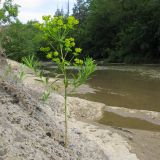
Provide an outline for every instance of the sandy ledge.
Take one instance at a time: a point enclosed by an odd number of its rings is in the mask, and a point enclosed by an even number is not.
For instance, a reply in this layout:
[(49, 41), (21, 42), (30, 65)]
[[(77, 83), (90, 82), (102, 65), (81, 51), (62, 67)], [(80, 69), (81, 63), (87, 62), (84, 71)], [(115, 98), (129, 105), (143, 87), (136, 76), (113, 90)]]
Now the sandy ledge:
[[(145, 139), (152, 137), (152, 142), (158, 140), (159, 133), (153, 133), (145, 131), (140, 131), (127, 129), (121, 130), (110, 127), (98, 125), (90, 121), (81, 121), (74, 119), (87, 119), (92, 120), (97, 119), (102, 116), (105, 105), (100, 103), (92, 102), (76, 98), (70, 97), (68, 103), (70, 116), (69, 117), (69, 145), (68, 149), (64, 149), (62, 145), (63, 133), (64, 128), (63, 123), (64, 118), (63, 115), (63, 96), (56, 93), (52, 94), (50, 99), (48, 105), (38, 102), (37, 103), (39, 109), (34, 111), (33, 115), (29, 115), (28, 111), (22, 107), (22, 103), (14, 104), (14, 97), (9, 94), (2, 89), (0, 91), (0, 130), (0, 160), (20, 160), (24, 159), (28, 160), (32, 159), (39, 160), (43, 159), (45, 160), (54, 159), (58, 160), (61, 159), (66, 160), (70, 159), (77, 160), (135, 160), (139, 159), (142, 160), (149, 160), (153, 154), (145, 155), (146, 150), (143, 144), (146, 145), (151, 139), (143, 143), (138, 142), (142, 136)], [(38, 82), (34, 80), (35, 78), (31, 72), (29, 72), (27, 77), (24, 81), (24, 87), (28, 94), (35, 100), (36, 100), (44, 89)], [(15, 72), (18, 70), (19, 64), (13, 61), (9, 61)], [(153, 160), (158, 160), (153, 158), (157, 158), (159, 153), (155, 151), (156, 155), (152, 157)], [(159, 146), (155, 142), (155, 150)], [(150, 146), (153, 147), (154, 144)]]

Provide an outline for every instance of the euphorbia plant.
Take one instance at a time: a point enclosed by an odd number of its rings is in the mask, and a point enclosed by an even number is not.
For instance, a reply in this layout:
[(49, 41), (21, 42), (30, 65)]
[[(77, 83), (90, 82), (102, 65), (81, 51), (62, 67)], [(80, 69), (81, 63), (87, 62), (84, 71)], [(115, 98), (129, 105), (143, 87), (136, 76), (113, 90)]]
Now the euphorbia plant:
[[(65, 148), (67, 145), (67, 129), (68, 131), (67, 117), (68, 113), (67, 112), (67, 93), (68, 95), (67, 89), (69, 85), (71, 85), (75, 88), (79, 87), (82, 83), (83, 84), (94, 71), (96, 66), (94, 62), (91, 58), (87, 58), (83, 60), (79, 58), (82, 51), (82, 49), (77, 47), (76, 46), (74, 37), (70, 37), (70, 32), (74, 30), (75, 26), (79, 23), (73, 16), (70, 16), (66, 18), (62, 16), (55, 17), (47, 16), (43, 16), (43, 23), (41, 24), (37, 24), (38, 28), (43, 31), (44, 35), (43, 39), (44, 38), (48, 44), (46, 47), (40, 48), (40, 50), (46, 53), (48, 59), (49, 59), (53, 60), (51, 61), (57, 64), (58, 68), (63, 76), (64, 92), (64, 102), (65, 124), (65, 136), (64, 140)], [(67, 68), (70, 66), (74, 66), (76, 67), (78, 71), (76, 72), (67, 72)], [(69, 80), (72, 76), (72, 80), (69, 81)]]

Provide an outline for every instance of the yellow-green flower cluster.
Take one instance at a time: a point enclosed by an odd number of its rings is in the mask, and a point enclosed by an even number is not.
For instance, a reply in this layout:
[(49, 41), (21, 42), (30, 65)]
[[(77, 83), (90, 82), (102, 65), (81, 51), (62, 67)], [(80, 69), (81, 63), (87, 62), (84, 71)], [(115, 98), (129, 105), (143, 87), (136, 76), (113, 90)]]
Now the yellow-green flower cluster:
[(73, 60), (75, 61), (75, 65), (82, 65), (83, 64), (83, 60), (76, 58)]
[(75, 52), (77, 53), (81, 53), (82, 51), (82, 49), (80, 48), (75, 48)]
[(51, 18), (51, 16), (49, 15), (47, 16), (42, 16), (42, 19), (45, 21), (49, 21)]
[(57, 16), (51, 17), (50, 15), (48, 16), (43, 16), (42, 18), (44, 22), (45, 23), (40, 24), (40, 23), (35, 24), (35, 26), (41, 30), (47, 32), (45, 33), (49, 32), (53, 34), (57, 34), (59, 33), (59, 29), (66, 30), (64, 31), (72, 30), (75, 28), (73, 27), (79, 23), (79, 22), (74, 16), (70, 16), (65, 19), (63, 16)]
[(54, 52), (50, 52), (47, 54), (47, 58), (50, 59), (54, 58), (52, 57), (56, 57), (60, 54), (56, 51)]
[[(65, 29), (65, 30), (69, 28), (69, 29), (73, 29), (75, 25), (76, 25), (80, 22), (73, 16), (69, 16), (66, 20), (66, 22), (64, 22), (64, 17), (62, 16), (54, 16), (53, 19), (50, 15), (48, 16), (43, 16), (42, 19), (46, 22), (44, 23), (49, 23), (53, 25), (51, 26), (54, 26)], [(41, 26), (42, 28), (44, 27), (42, 26)]]
[(56, 50), (53, 54), (56, 58), (59, 54)]
[(52, 58), (52, 61), (58, 63), (60, 63), (60, 59), (58, 58)]
[(50, 59), (52, 58), (52, 52), (50, 52), (47, 54), (47, 58)]
[(68, 38), (66, 39), (65, 40), (65, 51), (69, 52), (73, 50), (71, 48), (75, 46), (74, 38)]
[(73, 29), (74, 26), (80, 23), (79, 22), (77, 19), (76, 20), (74, 16), (69, 16), (67, 19), (67, 24), (68, 28)]
[[(57, 63), (64, 62), (64, 57), (66, 58), (65, 63), (65, 65), (69, 65), (67, 59), (70, 57), (72, 58), (71, 61), (71, 63), (73, 59), (75, 61), (73, 63), (76, 65), (82, 65), (83, 63), (83, 61), (82, 60), (77, 58), (78, 56), (82, 51), (82, 49), (80, 48), (75, 48), (75, 42), (74, 38), (68, 38), (68, 36), (67, 36), (70, 31), (74, 29), (75, 25), (76, 25), (80, 22), (73, 16), (70, 16), (66, 18), (62, 16), (53, 16), (55, 17), (49, 16), (43, 16), (42, 18), (44, 22), (41, 24), (39, 23), (37, 24), (38, 28), (44, 32), (43, 38), (47, 41), (48, 40), (53, 39), (53, 43), (54, 41), (55, 43), (50, 46), (52, 48), (47, 47), (43, 48), (40, 48), (41, 51), (46, 53), (47, 55), (46, 57)], [(72, 54), (73, 55), (69, 56), (68, 57), (68, 53)], [(52, 52), (55, 50), (55, 46), (56, 47), (57, 51)], [(61, 44), (57, 47), (56, 46), (58, 44), (56, 43)], [(54, 48), (52, 45), (55, 45)], [(73, 58), (72, 57), (71, 56), (73, 56)]]
[(75, 52), (74, 50), (73, 55), (78, 56), (82, 51), (82, 49), (80, 48), (75, 48)]
[(62, 16), (55, 16), (52, 20), (51, 18), (51, 23), (54, 27), (55, 26), (59, 28), (63, 28), (64, 24), (65, 26), (64, 21), (64, 17)]

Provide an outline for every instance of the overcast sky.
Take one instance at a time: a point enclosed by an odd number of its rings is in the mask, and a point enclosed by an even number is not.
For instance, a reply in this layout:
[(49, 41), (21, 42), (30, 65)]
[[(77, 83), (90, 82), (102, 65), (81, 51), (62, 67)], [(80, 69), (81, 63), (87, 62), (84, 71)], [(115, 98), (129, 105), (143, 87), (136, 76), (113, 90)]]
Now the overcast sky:
[[(15, 3), (20, 5), (21, 7), (19, 9), (19, 14), (18, 18), (24, 23), (28, 21), (29, 20), (37, 20), (41, 21), (42, 15), (53, 15), (57, 8), (57, 7), (61, 9), (63, 6), (63, 8), (66, 12), (67, 6), (67, 1), (69, 0), (13, 0)], [(70, 0), (70, 8), (72, 8), (74, 3), (77, 0)], [(4, 1), (5, 0), (2, 0), (2, 4)], [(71, 12), (71, 9), (70, 10)]]

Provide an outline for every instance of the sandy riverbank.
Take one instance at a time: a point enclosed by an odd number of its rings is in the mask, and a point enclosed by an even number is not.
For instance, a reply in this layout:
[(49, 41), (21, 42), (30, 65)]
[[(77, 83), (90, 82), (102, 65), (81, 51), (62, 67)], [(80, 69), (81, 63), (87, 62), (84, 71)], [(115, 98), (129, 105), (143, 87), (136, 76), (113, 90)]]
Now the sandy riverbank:
[[(63, 114), (63, 97), (57, 93), (53, 93), (47, 105), (37, 100), (44, 88), (36, 81), (34, 76), (30, 72), (24, 82), (24, 87), (26, 92), (36, 101), (38, 108), (34, 111), (33, 115), (29, 115), (28, 111), (22, 107), (22, 103), (14, 104), (14, 97), (3, 90), (1, 90), (1, 97), (0, 101), (1, 106), (0, 117), (1, 129), (0, 140), (2, 148), (0, 151), (0, 157), (3, 159), (21, 159), (35, 159), (39, 160), (43, 158), (44, 160), (53, 159), (66, 159), (99, 160), (107, 159), (112, 160), (132, 160), (137, 159), (146, 160), (153, 155), (153, 152), (147, 153), (148, 150), (155, 145), (154, 149), (156, 154), (154, 155), (155, 160), (159, 156), (158, 149), (159, 148), (158, 141), (159, 133), (155, 133), (126, 129), (115, 129), (111, 127), (106, 127), (92, 123), (88, 121), (82, 122), (82, 120), (87, 118), (91, 120), (100, 118), (103, 112), (102, 110), (105, 106), (104, 104), (93, 102), (91, 102), (77, 98), (69, 98), (68, 104), (70, 113), (69, 120), (69, 146), (66, 151), (61, 144), (63, 141), (63, 129), (64, 131), (63, 122), (64, 119)], [(19, 64), (12, 61), (10, 61), (15, 72), (18, 70)], [(148, 146), (148, 149), (142, 145), (147, 145), (150, 141), (157, 142), (152, 145)], [(145, 139), (144, 135), (150, 139), (144, 142)], [(142, 142), (138, 141), (142, 137), (143, 137)], [(32, 99), (30, 104), (32, 106)], [(81, 121), (74, 119), (81, 119)]]

